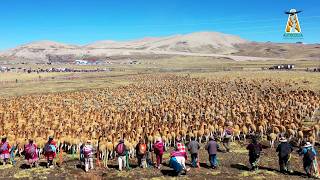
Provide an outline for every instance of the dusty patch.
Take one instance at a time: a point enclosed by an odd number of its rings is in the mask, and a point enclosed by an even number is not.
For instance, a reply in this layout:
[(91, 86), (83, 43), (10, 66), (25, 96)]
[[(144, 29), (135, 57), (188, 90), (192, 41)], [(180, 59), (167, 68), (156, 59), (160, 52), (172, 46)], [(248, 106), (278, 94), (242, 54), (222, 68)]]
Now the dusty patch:
[(0, 166), (0, 170), (3, 170), (8, 169), (13, 167), (13, 165), (9, 164), (6, 165), (2, 166), (4, 165)]
[(46, 168), (40, 167), (38, 168), (36, 168), (23, 170), (14, 174), (14, 178), (26, 178), (33, 177), (33, 176), (45, 178), (41, 176), (45, 175), (50, 174), (50, 172), (51, 170)]

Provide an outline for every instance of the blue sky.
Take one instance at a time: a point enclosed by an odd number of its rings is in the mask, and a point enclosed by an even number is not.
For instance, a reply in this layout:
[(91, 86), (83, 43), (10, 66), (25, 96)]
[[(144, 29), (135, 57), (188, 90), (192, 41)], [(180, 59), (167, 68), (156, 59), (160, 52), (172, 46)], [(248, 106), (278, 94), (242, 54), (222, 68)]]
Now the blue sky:
[(153, 36), (164, 36), (176, 34), (182, 34), (200, 31), (215, 31), (238, 35), (243, 38), (255, 41), (263, 41), (286, 42), (282, 37), (284, 30), (287, 17), (283, 12), (292, 8), (304, 11), (298, 15), (304, 37), (304, 42), (311, 43), (320, 43), (320, 16), (319, 12), (320, 4), (320, 0), (267, 0), (263, 1), (257, 0), (164, 0), (46, 0), (0, 0), (0, 49), (10, 48), (20, 44), (41, 40), (49, 40), (74, 44), (84, 44), (99, 40), (111, 39), (112, 40), (129, 40)]

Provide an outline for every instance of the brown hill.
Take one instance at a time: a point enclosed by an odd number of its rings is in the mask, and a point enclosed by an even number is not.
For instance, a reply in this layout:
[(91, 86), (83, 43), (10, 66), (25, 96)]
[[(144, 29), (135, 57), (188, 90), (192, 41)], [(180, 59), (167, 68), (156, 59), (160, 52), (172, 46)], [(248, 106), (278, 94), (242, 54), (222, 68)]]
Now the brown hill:
[(256, 43), (247, 41), (237, 36), (230, 35), (216, 32), (198, 32), (189, 34), (170, 36), (166, 37), (148, 38), (130, 41), (112, 41), (108, 40), (104, 41), (100, 41), (83, 46), (70, 45), (49, 41), (39, 41), (23, 45), (1, 52), (0, 53), (0, 61), (7, 60), (16, 60), (32, 62), (47, 62), (49, 57), (72, 57), (80, 59), (85, 56), (107, 58), (105, 57), (138, 56), (162, 55), (205, 56), (221, 56), (237, 60), (257, 60), (265, 58), (290, 59), (320, 59), (320, 45), (316, 44), (312, 45), (296, 44), (262, 43)]

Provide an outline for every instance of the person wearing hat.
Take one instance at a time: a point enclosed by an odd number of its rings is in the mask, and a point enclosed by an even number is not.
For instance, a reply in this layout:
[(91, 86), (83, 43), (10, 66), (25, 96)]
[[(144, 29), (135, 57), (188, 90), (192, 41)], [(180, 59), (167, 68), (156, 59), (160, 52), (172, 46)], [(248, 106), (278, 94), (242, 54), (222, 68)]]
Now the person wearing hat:
[(30, 166), (31, 167), (37, 167), (38, 165), (38, 159), (39, 161), (38, 154), (38, 148), (37, 146), (32, 139), (29, 139), (29, 143), (24, 146), (25, 158)]
[(92, 145), (91, 144), (91, 140), (87, 140), (86, 144), (84, 145), (83, 150), (82, 149), (85, 165), (85, 171), (88, 172), (89, 168), (92, 169), (94, 168), (93, 163), (93, 152), (94, 150)]
[[(187, 154), (186, 149), (187, 149), (184, 143), (181, 142), (181, 138), (177, 137), (176, 140), (176, 145), (174, 150), (171, 154), (171, 157), (175, 157), (175, 158), (177, 161), (181, 166), (185, 173), (190, 170), (188, 169), (190, 168), (186, 168), (185, 162), (187, 159)], [(178, 174), (180, 176), (182, 172), (183, 171), (179, 171)]]
[(209, 156), (209, 160), (211, 168), (213, 169), (217, 168), (217, 152), (219, 148), (219, 146), (215, 140), (214, 141), (214, 137), (209, 137), (209, 140), (206, 146), (205, 145), (205, 150), (207, 150)]
[(289, 169), (289, 163), (291, 155), (292, 150), (293, 152), (293, 147), (288, 143), (286, 138), (284, 137), (282, 137), (279, 139), (280, 143), (275, 151), (278, 152), (279, 164), (281, 174), (282, 173), (286, 173), (291, 172)]
[(162, 141), (161, 137), (158, 137), (152, 147), (153, 150), (156, 155), (156, 168), (160, 169), (161, 167), (163, 154), (165, 150), (164, 143)]
[(126, 160), (127, 147), (125, 146), (124, 139), (121, 139), (115, 149), (118, 159), (119, 172), (120, 170), (121, 172), (123, 167), (127, 167)]
[(186, 168), (185, 162), (187, 158), (187, 153), (182, 151), (178, 151), (176, 148), (175, 150), (171, 152), (170, 157), (169, 166), (174, 169), (175, 172), (177, 176), (181, 176), (183, 172), (184, 172), (185, 175), (190, 169), (191, 168)]
[(226, 123), (227, 126), (226, 127), (224, 131), (222, 136), (223, 138), (223, 145), (225, 148), (227, 153), (228, 152), (230, 151), (230, 142), (232, 138), (233, 134), (233, 129), (232, 127), (233, 123), (229, 121), (229, 122)]
[(6, 166), (6, 164), (10, 157), (10, 151), (11, 147), (7, 141), (7, 139), (8, 138), (4, 137), (1, 139), (0, 146), (0, 158), (2, 161), (4, 166), (5, 164)]
[[(303, 166), (306, 173), (308, 177), (312, 177), (312, 173), (316, 178), (318, 175), (318, 167), (316, 157), (317, 154), (316, 151), (310, 142), (306, 142), (304, 146), (299, 150), (299, 155), (302, 156), (303, 156)], [(314, 174), (311, 172), (314, 171)]]
[(258, 164), (260, 157), (262, 149), (262, 145), (257, 141), (256, 137), (253, 137), (252, 140), (252, 142), (248, 145), (246, 149), (249, 151), (249, 161), (251, 168), (251, 170), (258, 170)]
[(53, 136), (49, 136), (48, 142), (46, 144), (44, 148), (44, 154), (47, 160), (47, 167), (54, 168), (53, 161), (56, 156), (56, 151), (57, 147), (56, 146), (56, 142), (54, 140)]

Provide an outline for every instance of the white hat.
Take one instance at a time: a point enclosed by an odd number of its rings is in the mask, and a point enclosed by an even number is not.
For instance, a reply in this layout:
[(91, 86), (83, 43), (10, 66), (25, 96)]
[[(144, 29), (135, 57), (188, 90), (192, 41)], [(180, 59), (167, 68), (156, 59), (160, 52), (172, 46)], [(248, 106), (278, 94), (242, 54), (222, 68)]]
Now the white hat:
[(278, 140), (281, 142), (287, 142), (287, 139), (284, 137), (282, 137)]
[(305, 142), (307, 143), (303, 146), (306, 147), (311, 147), (313, 145), (309, 142)]

